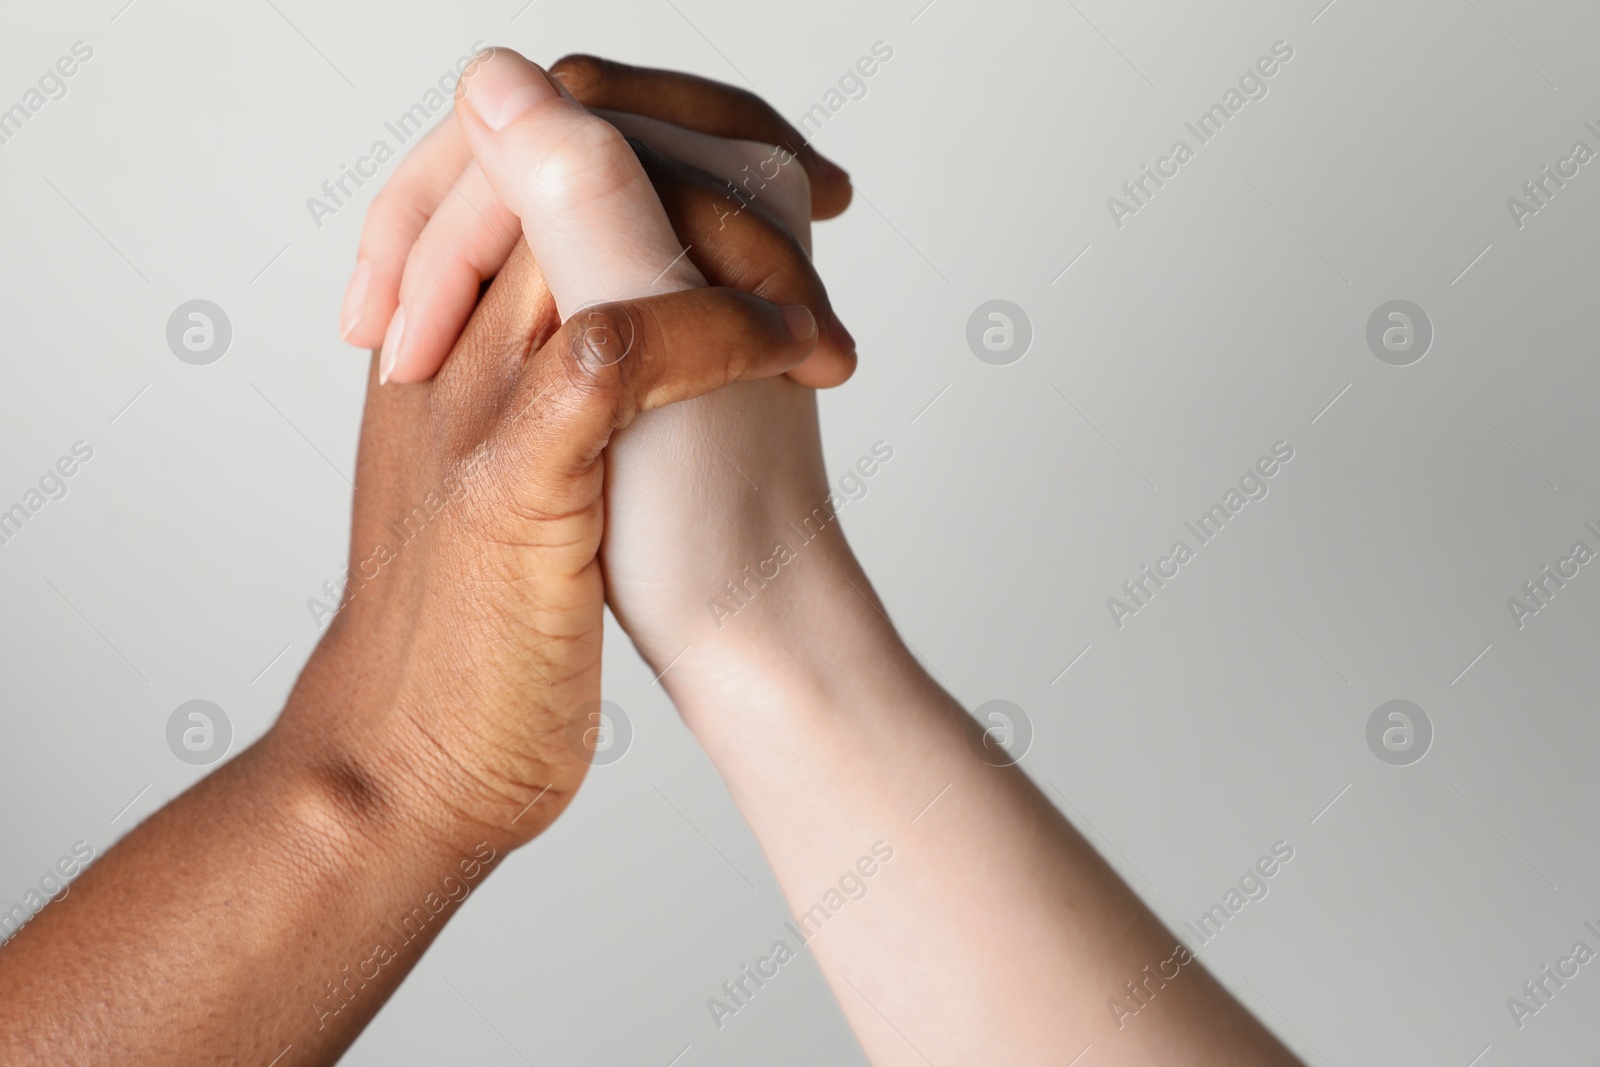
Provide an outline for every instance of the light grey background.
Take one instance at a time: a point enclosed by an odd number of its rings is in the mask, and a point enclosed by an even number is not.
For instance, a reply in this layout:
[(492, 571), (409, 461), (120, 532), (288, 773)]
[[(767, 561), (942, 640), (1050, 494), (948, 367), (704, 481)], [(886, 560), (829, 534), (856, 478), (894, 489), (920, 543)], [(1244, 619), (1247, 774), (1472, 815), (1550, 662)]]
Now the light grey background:
[[(1600, 520), (1593, 323), (1600, 163), (1591, 164), (1520, 230), (1505, 202), (1600, 120), (1594, 5), (1506, 0), (1132, 2), (827, 1), (788, 5), (696, 0), (313, 3), (308, 0), (96, 0), (69, 6), (0, 2), (0, 108), (81, 39), (95, 56), (0, 154), (1, 506), (10, 506), (79, 439), (95, 456), (0, 554), (5, 713), (0, 753), (0, 903), (9, 908), (76, 839), (103, 848), (202, 774), (167, 751), (166, 720), (185, 700), (215, 700), (233, 720), (235, 752), (268, 726), (318, 635), (304, 604), (343, 563), (365, 359), (336, 342), (336, 317), (368, 196), (315, 227), (305, 203), (480, 38), (546, 61), (578, 49), (750, 83), (795, 121), (880, 39), (895, 55), (817, 138), (857, 179), (857, 204), (818, 232), (818, 261), (864, 355), (856, 380), (822, 401), (833, 474), (883, 438), (896, 452), (845, 526), (905, 633), (969, 707), (1001, 697), (1028, 709), (1037, 737), (1023, 765), (1171, 925), (1198, 917), (1280, 838), (1296, 856), (1201, 957), (1310, 1064), (1574, 1064), (1595, 1042), (1600, 975), (1588, 967), (1519, 1032), (1505, 1002), (1600, 920), (1595, 703), (1600, 565), (1590, 565), (1520, 631), (1505, 602)], [(704, 1000), (781, 932), (783, 900), (723, 787), (620, 632), (612, 631), (604, 687), (637, 731), (626, 759), (595, 771), (571, 813), (482, 887), (346, 1060), (351, 1063), (838, 1064), (863, 1060), (809, 959), (717, 1032)], [(1105, 602), (1281, 439), (1296, 458), (1125, 627), (1114, 627)], [(1281, 39), (1295, 58), (1135, 216), (1115, 227), (1105, 203)], [(1425, 308), (1437, 335), (1421, 363), (1394, 368), (1366, 348), (1368, 314), (1396, 297)], [(1421, 763), (1386, 766), (1366, 746), (1367, 716), (1395, 697), (1424, 707), (1436, 737)], [(193, 298), (226, 308), (235, 338), (214, 366), (180, 363), (165, 346), (167, 316)], [(964, 341), (971, 310), (998, 297), (1027, 310), (1033, 349), (1010, 367), (981, 363)], [(968, 902), (1006, 922), (1004, 900)]]

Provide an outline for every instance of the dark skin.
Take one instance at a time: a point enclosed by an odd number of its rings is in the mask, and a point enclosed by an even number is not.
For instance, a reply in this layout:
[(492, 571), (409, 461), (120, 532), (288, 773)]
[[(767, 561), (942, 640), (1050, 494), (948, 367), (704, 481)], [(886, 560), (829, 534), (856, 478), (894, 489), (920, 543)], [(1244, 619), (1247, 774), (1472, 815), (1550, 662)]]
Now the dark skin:
[[(269, 735), (135, 830), (0, 954), (0, 997), (12, 1010), (0, 1028), (0, 1062), (330, 1063), (350, 1044), (460, 904), (506, 852), (538, 835), (565, 808), (587, 769), (582, 710), (597, 695), (608, 441), (638, 414), (736, 382), (782, 374), (814, 385), (843, 379), (855, 357), (799, 244), (761, 195), (611, 135), (653, 185), (678, 238), (711, 286), (584, 310), (563, 326), (529, 250), (518, 242), (436, 378), (381, 388), (369, 377), (351, 558), (354, 590)], [(874, 1063), (926, 1062), (902, 1030), (965, 1062), (1064, 1063), (1092, 1038), (1096, 1061), (1126, 1063), (1290, 1063), (1293, 1059), (1192, 960), (1150, 1010), (1108, 1026), (1103, 999), (1116, 982), (1174, 951), (1171, 937), (1019, 770), (970, 759), (975, 724), (911, 661), (834, 527), (789, 582), (844, 585), (815, 600), (766, 598), (740, 620), (741, 642), (765, 632), (762, 652), (732, 672), (755, 687), (746, 700), (705, 700), (677, 674), (672, 695), (729, 784), (792, 902), (814, 900), (813, 875), (836, 876), (837, 843), (892, 824), (899, 853), (813, 951)], [(813, 215), (843, 210), (849, 183), (753, 96), (699, 79), (575, 57), (560, 63), (573, 94), (610, 114), (625, 104), (721, 136), (788, 145), (804, 165)], [(811, 440), (773, 433), (805, 390), (769, 380), (725, 392), (763, 424), (755, 444)], [(947, 790), (952, 798), (918, 828), (905, 814)], [(794, 317), (738, 288), (812, 309), (798, 334)], [(822, 648), (817, 689), (803, 667)], [(789, 676), (762, 670), (761, 657), (781, 661)], [(185, 871), (182, 897), (171, 891), (173, 870)], [(616, 482), (628, 477), (619, 440)]]
[[(796, 241), (757, 207), (720, 223), (738, 199), (724, 182), (636, 145), (682, 240), (704, 251), (698, 262), (712, 287), (588, 309), (564, 325), (529, 249), (519, 241), (438, 375), (423, 384), (378, 386), (374, 359), (361, 434), (347, 600), (299, 679), (280, 719), (264, 737), (132, 831), (0, 950), (0, 1063), (234, 1063), (331, 1064), (347, 1049), (469, 893), (509, 851), (535, 838), (563, 811), (586, 774), (587, 754), (572, 720), (598, 694), (604, 589), (597, 554), (604, 527), (605, 443), (637, 414), (744, 380), (781, 374), (803, 363), (817, 346), (815, 320), (829, 318), (826, 293)], [(797, 336), (777, 305), (811, 305), (809, 336)], [(185, 871), (180, 894), (170, 872)]]
[[(862, 1047), (874, 1064), (987, 1063), (1057, 1067), (1090, 1051), (1095, 1063), (1209, 1065), (1294, 1062), (1287, 1052), (1197, 963), (1018, 767), (972, 758), (989, 737), (937, 683), (895, 631), (836, 523), (818, 434), (815, 397), (789, 380), (742, 384), (673, 413), (647, 417), (614, 443), (608, 498), (615, 504), (604, 551), (610, 597), (619, 620), (727, 784), (797, 918), (828, 925), (811, 950)], [(507, 93), (559, 113), (563, 104), (538, 66), (507, 52), (483, 70), (471, 116), (458, 111), (463, 135), (495, 196), (524, 221), (527, 189), (506, 175), (534, 173), (580, 138), (545, 139), (506, 117)], [(604, 112), (621, 130), (735, 182), (806, 241), (813, 192), (801, 167), (771, 166), (772, 150)], [(406, 280), (432, 280), (453, 234), (482, 270), (494, 247), (456, 212), (417, 241), (406, 263)], [(681, 247), (645, 225), (618, 259), (612, 277), (649, 292)], [(879, 839), (894, 863), (844, 915), (831, 914), (860, 890), (839, 879), (849, 845)], [(591, 279), (552, 270), (551, 285), (566, 307), (582, 307), (595, 296)], [(724, 990), (730, 1000), (707, 999), (708, 1018), (719, 1027), (740, 1007), (738, 991)], [(531, 245), (541, 251), (553, 231), (524, 225)], [(414, 285), (404, 304), (426, 307), (426, 288)]]
[(590, 55), (573, 54), (558, 60), (549, 70), (582, 103), (590, 108), (644, 115), (713, 136), (758, 142), (781, 147), (798, 159), (811, 183), (813, 220), (832, 219), (845, 211), (854, 196), (847, 172), (816, 151), (801, 134), (768, 103), (753, 93), (684, 72), (638, 67)]
[[(389, 343), (397, 302), (411, 308), (404, 346), (394, 346), (393, 381), (421, 382), (436, 372), (469, 312), (477, 280), (490, 280), (512, 248), (518, 221), (484, 184), (463, 138), (460, 123), (446, 121), (429, 133), (370, 205), (359, 254), (361, 264), (345, 300), (343, 338), (358, 346)], [(769, 202), (776, 192), (764, 183), (803, 184), (811, 218), (830, 217), (844, 210), (852, 195), (847, 173), (817, 153), (772, 107), (750, 93), (680, 72), (640, 68), (587, 56), (567, 56), (542, 75), (573, 100), (646, 141), (662, 131), (716, 136), (735, 150), (722, 167), (694, 168), (699, 178), (721, 189), (720, 215), (735, 218), (752, 195)], [(788, 375), (797, 383), (815, 388), (835, 387), (849, 378), (856, 362), (855, 341), (831, 308), (820, 286), (815, 286), (810, 305), (818, 315), (822, 335), (811, 357)], [(479, 54), (463, 80), (507, 58), (502, 49)], [(690, 246), (693, 261), (709, 254), (729, 263), (728, 244)], [(765, 148), (754, 158), (738, 159), (737, 147)], [(708, 170), (738, 177), (742, 186), (728, 177), (712, 177)], [(443, 230), (454, 238), (433, 237)]]

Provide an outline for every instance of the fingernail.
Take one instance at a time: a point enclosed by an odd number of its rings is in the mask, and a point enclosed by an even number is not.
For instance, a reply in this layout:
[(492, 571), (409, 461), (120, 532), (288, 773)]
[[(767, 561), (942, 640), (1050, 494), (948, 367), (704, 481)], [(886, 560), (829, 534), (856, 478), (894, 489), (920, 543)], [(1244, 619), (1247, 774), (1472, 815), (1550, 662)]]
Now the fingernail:
[(380, 355), (379, 374), (380, 385), (385, 385), (397, 362), (405, 327), (405, 309), (403, 305), (397, 310), (387, 330)]
[(811, 311), (804, 305), (782, 307), (782, 314), (792, 337), (798, 341), (805, 342), (814, 340), (818, 333), (817, 322)]
[(483, 65), (462, 81), (461, 97), (490, 129), (497, 131), (537, 104), (558, 97), (558, 91), (543, 70), (520, 56), (507, 52), (504, 62)]
[(342, 305), (340, 318), (341, 328), (340, 339), (345, 342), (361, 320), (370, 285), (371, 269), (370, 263), (362, 259), (358, 265), (348, 285)]
[(606, 61), (591, 56), (581, 55), (572, 55), (548, 71), (549, 75), (565, 90), (575, 93), (585, 90), (602, 78)]

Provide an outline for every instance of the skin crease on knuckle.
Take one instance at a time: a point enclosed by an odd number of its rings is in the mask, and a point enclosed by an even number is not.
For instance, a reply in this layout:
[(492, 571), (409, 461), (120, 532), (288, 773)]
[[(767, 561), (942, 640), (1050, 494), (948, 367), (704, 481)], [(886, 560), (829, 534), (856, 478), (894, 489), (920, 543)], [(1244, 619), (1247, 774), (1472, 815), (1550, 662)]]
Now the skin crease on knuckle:
[(659, 325), (646, 309), (637, 313), (627, 304), (619, 302), (596, 305), (578, 312), (564, 328), (567, 335), (561, 350), (566, 381), (575, 403), (587, 408), (599, 407), (610, 412), (610, 423), (604, 439), (594, 443), (595, 454), (603, 448), (611, 432), (627, 424), (636, 412), (633, 393), (640, 355), (659, 332)]
[(381, 234), (408, 229), (410, 223), (423, 221), (425, 216), (415, 200), (399, 191), (392, 185), (386, 185), (375, 194), (368, 208), (363, 233), (363, 238), (375, 238)]
[[(565, 136), (547, 149), (533, 177), (550, 205), (561, 205), (567, 211), (579, 210), (589, 205), (604, 203), (626, 187), (634, 178), (634, 153), (619, 130), (599, 119), (588, 117), (581, 121), (571, 122)], [(567, 106), (564, 101), (553, 101), (544, 107)]]
[(434, 381), (435, 404), (450, 410), (454, 406), (480, 400), (479, 394), (489, 387), (481, 380), (486, 368), (521, 368), (561, 326), (552, 305), (543, 305), (530, 317), (506, 300), (496, 298), (498, 293), (477, 307)]

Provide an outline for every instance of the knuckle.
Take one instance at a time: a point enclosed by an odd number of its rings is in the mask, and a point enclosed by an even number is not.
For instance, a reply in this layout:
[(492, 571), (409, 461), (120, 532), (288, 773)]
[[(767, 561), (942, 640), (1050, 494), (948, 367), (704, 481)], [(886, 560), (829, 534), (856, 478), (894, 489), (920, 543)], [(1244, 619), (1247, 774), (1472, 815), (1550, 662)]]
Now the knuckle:
[(539, 165), (538, 182), (553, 210), (572, 210), (603, 201), (631, 183), (641, 171), (633, 150), (621, 132), (599, 118), (589, 117), (572, 125), (561, 138), (547, 148)]
[(385, 230), (416, 223), (422, 219), (421, 209), (412, 197), (399, 190), (393, 182), (384, 186), (374, 197), (369, 206), (366, 219), (368, 227)]
[(568, 324), (566, 343), (563, 348), (564, 369), (569, 386), (585, 401), (619, 405), (625, 400), (635, 360), (629, 358), (641, 340), (641, 327), (626, 304), (610, 303), (597, 305), (578, 312)]

